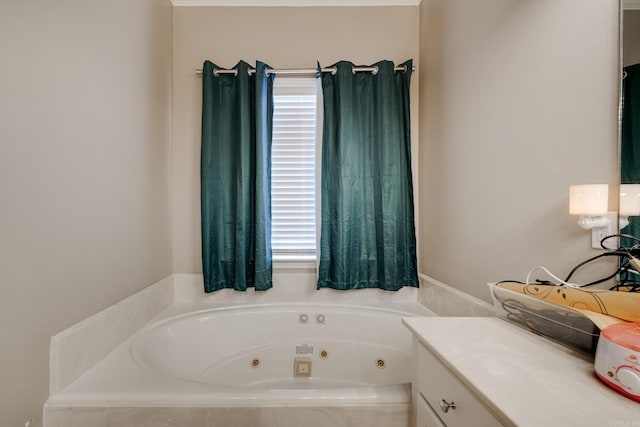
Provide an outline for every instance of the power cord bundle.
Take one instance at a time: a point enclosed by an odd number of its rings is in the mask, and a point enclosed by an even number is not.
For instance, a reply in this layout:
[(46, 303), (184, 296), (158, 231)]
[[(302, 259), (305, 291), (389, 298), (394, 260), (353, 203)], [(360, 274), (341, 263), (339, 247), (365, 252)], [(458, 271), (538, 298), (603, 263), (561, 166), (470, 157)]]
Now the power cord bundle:
[[(569, 273), (564, 280), (552, 274), (549, 270), (542, 266), (536, 267), (529, 272), (526, 279), (527, 284), (531, 284), (530, 277), (535, 271), (542, 270), (552, 278), (562, 285), (575, 288), (581, 288), (596, 285), (618, 277), (617, 283), (609, 290), (616, 290), (634, 292), (640, 292), (640, 239), (634, 236), (625, 234), (615, 234), (607, 236), (600, 241), (600, 245), (606, 252), (585, 260), (574, 267)], [(574, 273), (582, 267), (601, 258), (615, 256), (619, 258), (618, 267), (615, 272), (607, 276), (585, 284), (576, 284), (569, 282)], [(617, 249), (611, 250), (606, 247), (605, 242), (613, 238), (628, 239), (636, 243), (631, 246), (626, 247), (620, 244)], [(542, 280), (536, 280), (536, 283), (552, 285), (555, 283)]]

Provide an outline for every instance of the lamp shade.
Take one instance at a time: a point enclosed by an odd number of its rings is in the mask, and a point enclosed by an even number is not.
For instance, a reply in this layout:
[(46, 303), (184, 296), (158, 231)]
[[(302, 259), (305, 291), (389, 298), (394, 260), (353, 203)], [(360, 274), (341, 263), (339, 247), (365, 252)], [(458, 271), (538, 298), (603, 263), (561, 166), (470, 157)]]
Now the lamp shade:
[(608, 210), (608, 184), (590, 184), (588, 185), (571, 185), (569, 189), (570, 195), (570, 205), (569, 210), (571, 215), (592, 216), (598, 216), (605, 215)]
[(620, 187), (620, 205), (619, 214), (626, 217), (631, 216), (640, 216), (640, 184), (622, 184)]

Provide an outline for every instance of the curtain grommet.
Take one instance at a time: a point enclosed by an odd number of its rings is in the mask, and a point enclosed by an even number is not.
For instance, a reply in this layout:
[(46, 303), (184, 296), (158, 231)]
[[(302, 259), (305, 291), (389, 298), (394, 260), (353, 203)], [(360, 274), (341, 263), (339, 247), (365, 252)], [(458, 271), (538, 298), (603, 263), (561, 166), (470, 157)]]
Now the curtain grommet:
[[(238, 70), (236, 69), (229, 70), (227, 69), (220, 69), (216, 68), (213, 70), (213, 74), (215, 77), (219, 77), (222, 74), (232, 74), (235, 76), (239, 75), (238, 74)], [(232, 73), (228, 71), (233, 71)]]
[(378, 66), (374, 66), (373, 68), (375, 69), (372, 71), (372, 75), (374, 75), (374, 76), (378, 74), (379, 68)]

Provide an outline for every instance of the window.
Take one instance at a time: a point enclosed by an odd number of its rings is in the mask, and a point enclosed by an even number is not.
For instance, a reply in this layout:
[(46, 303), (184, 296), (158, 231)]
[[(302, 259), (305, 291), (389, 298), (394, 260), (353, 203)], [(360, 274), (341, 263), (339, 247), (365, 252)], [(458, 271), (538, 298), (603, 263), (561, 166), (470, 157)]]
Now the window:
[(317, 81), (315, 77), (282, 77), (274, 79), (274, 107), (272, 153), (272, 247), (275, 260), (315, 260), (316, 248), (316, 126)]

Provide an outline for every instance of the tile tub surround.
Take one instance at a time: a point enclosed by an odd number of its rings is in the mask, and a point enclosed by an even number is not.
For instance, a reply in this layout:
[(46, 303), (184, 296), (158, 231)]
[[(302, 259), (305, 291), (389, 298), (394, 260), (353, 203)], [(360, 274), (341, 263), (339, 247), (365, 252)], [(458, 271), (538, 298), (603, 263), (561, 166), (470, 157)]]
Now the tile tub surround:
[(88, 369), (94, 365), (110, 352), (170, 305), (173, 301), (174, 285), (173, 276), (168, 276), (137, 293), (117, 303), (56, 335), (51, 338), (50, 349), (50, 395), (57, 393), (73, 382)]
[[(54, 408), (47, 414), (46, 427), (91, 427), (106, 426), (131, 427), (220, 427), (243, 426), (280, 427), (357, 427), (361, 426), (372, 427), (407, 427), (409, 423), (410, 404), (396, 404), (392, 405), (380, 405), (364, 410), (359, 407), (338, 406), (310, 407), (218, 407), (212, 408), (191, 406), (158, 408), (150, 407), (106, 407)], [(286, 419), (293, 420), (287, 423)]]
[(458, 290), (441, 282), (423, 274), (419, 274), (420, 286), (418, 293), (418, 302), (426, 307), (438, 316), (447, 317), (490, 317), (495, 316), (493, 305)]
[(221, 304), (248, 304), (295, 302), (325, 303), (338, 301), (347, 304), (360, 304), (413, 303), (418, 301), (431, 312), (441, 316), (493, 316), (493, 309), (490, 305), (460, 292), (427, 276), (420, 274), (420, 289), (405, 287), (396, 292), (389, 292), (376, 289), (365, 289), (353, 291), (338, 291), (330, 289), (315, 290), (315, 275), (311, 269), (274, 270), (274, 287), (266, 292), (245, 291), (239, 292), (227, 289), (208, 294), (203, 293), (203, 279), (201, 274), (175, 274), (167, 277), (120, 302), (52, 337), (50, 349), (50, 395), (54, 394), (63, 389), (166, 308), (172, 304), (197, 304), (204, 308)]
[[(241, 306), (245, 304), (266, 304), (275, 302), (336, 303), (343, 305), (361, 305), (403, 309), (410, 307), (425, 315), (433, 315), (425, 307), (416, 303), (415, 287), (394, 293), (376, 290), (366, 290), (371, 292), (343, 292), (327, 290), (315, 291), (315, 283), (300, 283), (301, 272), (289, 272), (278, 278), (279, 284), (267, 292), (238, 292), (225, 290), (209, 294), (202, 293), (202, 275), (176, 274), (95, 315), (55, 337), (54, 366), (73, 366), (76, 360), (83, 360), (83, 374), (78, 370), (66, 375), (64, 369), (57, 368), (62, 374), (52, 375), (52, 381), (57, 381), (44, 409), (45, 427), (78, 425), (105, 426), (152, 426), (174, 425), (191, 426), (246, 425), (283, 426), (281, 417), (286, 411), (288, 419), (296, 419), (296, 425), (322, 426), (326, 425), (365, 426), (406, 426), (410, 415), (410, 403), (397, 401), (385, 404), (364, 403), (353, 406), (328, 401), (309, 406), (276, 404), (248, 405), (228, 400), (212, 407), (209, 399), (194, 399), (190, 391), (202, 395), (201, 384), (181, 382), (178, 386), (178, 398), (173, 384), (163, 389), (163, 379), (151, 384), (149, 390), (158, 394), (150, 399), (134, 393), (119, 400), (98, 393), (88, 393), (82, 388), (82, 384), (94, 384), (95, 372), (115, 355), (129, 355), (128, 351), (110, 351), (119, 346), (127, 346), (132, 339), (133, 329), (139, 329), (147, 324), (183, 313), (223, 306)], [(104, 346), (94, 354), (89, 349), (95, 345), (95, 336), (103, 331), (119, 331), (118, 327), (129, 322), (129, 316), (139, 309), (147, 313), (161, 311), (155, 316), (134, 317), (129, 329), (112, 334), (114, 338), (108, 340), (113, 346), (108, 349)], [(109, 388), (114, 376), (104, 374), (98, 382)], [(120, 376), (134, 378), (126, 373)]]
[(427, 276), (420, 274), (420, 289), (405, 287), (396, 292), (389, 292), (376, 289), (365, 289), (353, 291), (338, 291), (330, 289), (316, 290), (313, 269), (274, 270), (274, 287), (266, 292), (245, 291), (239, 292), (227, 289), (208, 294), (203, 293), (203, 279), (201, 274), (175, 274), (167, 277), (120, 302), (52, 337), (50, 349), (50, 395), (60, 391), (171, 304), (197, 303), (204, 307), (220, 304), (303, 302), (321, 303), (339, 301), (346, 304), (412, 303), (418, 301), (430, 311), (441, 316), (493, 316), (493, 310), (490, 305), (460, 292)]
[(315, 303), (339, 301), (346, 304), (414, 303), (417, 299), (417, 289), (407, 287), (395, 292), (389, 292), (376, 289), (369, 289), (353, 291), (338, 291), (330, 289), (315, 290), (315, 274), (310, 274), (310, 270), (282, 270), (274, 272), (274, 287), (266, 292), (256, 292), (252, 289), (245, 292), (238, 292), (228, 289), (207, 294), (203, 292), (203, 274), (176, 274), (169, 276), (116, 304), (59, 333), (51, 338), (50, 351), (50, 395), (59, 392), (152, 319), (172, 304), (198, 304), (204, 307), (222, 304), (249, 304), (295, 302), (311, 302)]
[(280, 270), (274, 269), (273, 278), (273, 287), (266, 291), (255, 291), (251, 289), (244, 292), (239, 292), (232, 289), (223, 289), (207, 294), (203, 292), (203, 274), (175, 274), (175, 303), (197, 303), (259, 304), (295, 302), (316, 303), (335, 303), (361, 305), (366, 304), (405, 303), (415, 303), (418, 298), (418, 288), (404, 287), (397, 291), (386, 291), (379, 289), (359, 289), (351, 291), (343, 291), (325, 288), (316, 290), (316, 275), (313, 269), (302, 269)]

